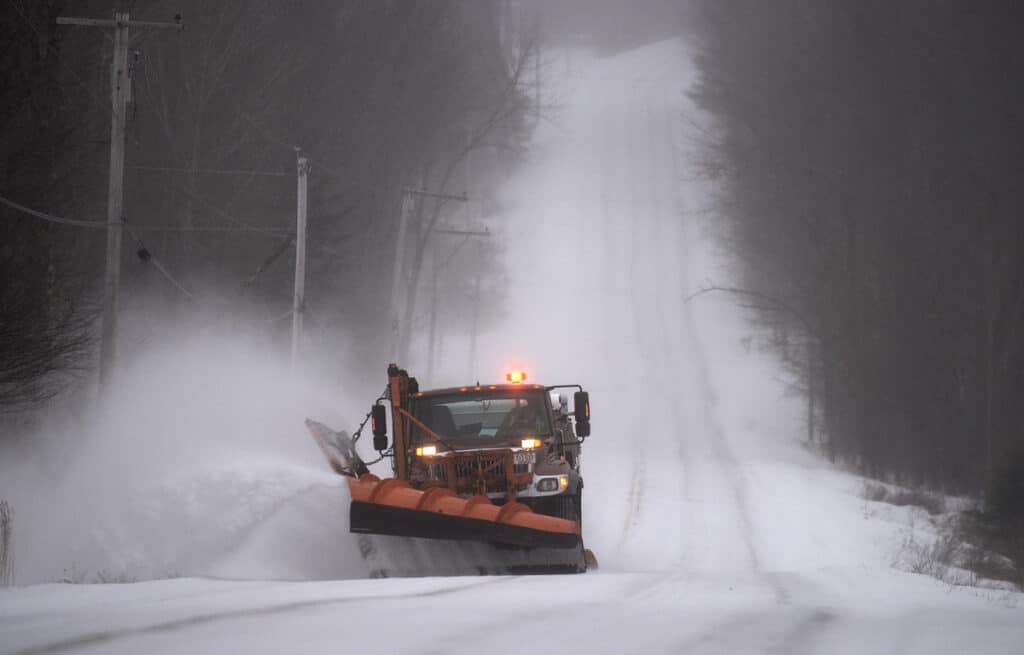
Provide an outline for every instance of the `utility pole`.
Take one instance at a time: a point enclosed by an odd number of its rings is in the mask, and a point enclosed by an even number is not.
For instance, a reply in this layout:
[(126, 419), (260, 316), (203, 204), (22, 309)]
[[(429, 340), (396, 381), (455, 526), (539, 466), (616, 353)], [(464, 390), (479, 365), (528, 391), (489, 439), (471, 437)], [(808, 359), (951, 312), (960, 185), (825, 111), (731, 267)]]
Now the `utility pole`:
[[(392, 362), (404, 361), (408, 354), (412, 307), (406, 307), (406, 312), (402, 312), (401, 294), (406, 247), (405, 243), (410, 223), (416, 208), (415, 198), (423, 197), (441, 200), (467, 201), (466, 195), (456, 195), (429, 191), (422, 188), (422, 173), (419, 188), (404, 188), (393, 268), (390, 314), (391, 328), (390, 358)], [(406, 295), (406, 301), (411, 303), (412, 295)]]
[(401, 281), (405, 256), (405, 242), (407, 227), (414, 209), (414, 195), (410, 189), (404, 189), (403, 194), (395, 254), (393, 264), (393, 274), (390, 311), (391, 329), (390, 360), (397, 363), (401, 341), (400, 328), (401, 319), (400, 314), (400, 301), (399, 296), (401, 288)]
[(295, 368), (299, 354), (301, 334), (303, 325), (306, 246), (307, 204), (307, 182), (310, 166), (309, 159), (297, 148), (297, 211), (295, 272), (292, 323), (291, 366)]
[(111, 125), (108, 196), (106, 258), (99, 370), (100, 390), (109, 386), (116, 358), (121, 250), (123, 228), (125, 132), (130, 86), (130, 78), (128, 68), (129, 29), (133, 27), (182, 30), (183, 26), (179, 15), (174, 22), (130, 21), (129, 12), (116, 12), (113, 20), (65, 17), (58, 17), (56, 21), (59, 25), (87, 26), (113, 30), (113, 52), (111, 68)]
[(435, 246), (432, 261), (431, 307), (428, 337), (428, 349), (427, 372), (425, 380), (432, 383), (438, 342), (437, 317), (439, 310), (439, 275), (448, 265), (470, 238), (477, 237), (490, 237), (492, 233), (485, 227), (474, 229), (470, 228), (464, 229), (448, 226), (434, 227), (433, 234), (463, 236), (464, 238), (448, 255), (443, 262), (439, 261), (439, 248)]
[(438, 249), (435, 244), (432, 261), (431, 309), (430, 316), (428, 338), (428, 356), (426, 372), (426, 380), (428, 384), (433, 385), (434, 379), (435, 353), (437, 338), (438, 290), (438, 280), (441, 266), (438, 261)]
[[(477, 361), (477, 339), (480, 286), (480, 275), (479, 268), (482, 259), (479, 255), (481, 246), (478, 246), (476, 263), (477, 267), (474, 284), (473, 315), (470, 339), (469, 358), (470, 374), (467, 379), (474, 379), (478, 378), (479, 367)], [(464, 171), (465, 175), (465, 186), (467, 194), (473, 193), (474, 187), (473, 166), (472, 155), (472, 141), (473, 135), (472, 128), (468, 128), (466, 136), (466, 147), (467, 151)], [(465, 202), (465, 216), (466, 230), (470, 229), (471, 224), (476, 216), (475, 207), (469, 202)]]
[[(479, 272), (476, 273), (474, 281), (473, 310), (470, 343), (469, 364), (472, 375), (470, 379), (479, 376), (479, 368), (477, 348), (480, 303), (481, 297), (481, 277)], [(483, 248), (478, 247), (478, 252)]]
[(807, 430), (807, 444), (812, 445), (815, 440), (816, 394), (814, 372), (814, 358), (812, 350), (812, 342), (808, 339), (806, 347), (806, 355), (807, 359), (806, 368), (806, 374), (808, 387)]
[(539, 123), (541, 115), (541, 72), (540, 49), (539, 42), (535, 44), (534, 70), (535, 98), (535, 120)]

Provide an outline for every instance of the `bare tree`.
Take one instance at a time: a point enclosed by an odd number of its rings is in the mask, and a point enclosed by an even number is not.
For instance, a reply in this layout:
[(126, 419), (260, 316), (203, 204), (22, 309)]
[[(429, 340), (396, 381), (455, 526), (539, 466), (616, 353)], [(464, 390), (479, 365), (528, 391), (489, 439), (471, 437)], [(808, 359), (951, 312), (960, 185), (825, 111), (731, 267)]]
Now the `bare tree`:
[[(1020, 154), (1012, 136), (1023, 127), (1020, 117), (1003, 109), (1021, 101), (1021, 91), (1005, 77), (1024, 61), (1024, 49), (1009, 26), (1022, 19), (1020, 7), (996, 3), (977, 6), (956, 2), (945, 4), (788, 0), (782, 6), (739, 0), (729, 3), (699, 2), (695, 29), (701, 78), (692, 96), (719, 121), (706, 143), (705, 168), (721, 185), (729, 239), (741, 268), (740, 287), (784, 299), (813, 325), (818, 337), (804, 387), (820, 393), (827, 446), (869, 475), (957, 490), (980, 490), (991, 480), (996, 463), (1024, 446), (1020, 404), (1012, 401), (1024, 388), (1019, 371), (1024, 363), (1021, 248), (1015, 168)], [(769, 326), (794, 320), (768, 306), (760, 314)]]
[[(449, 194), (457, 172), (466, 165), (469, 155), (481, 149), (500, 147), (513, 141), (509, 132), (514, 132), (514, 126), (522, 122), (531, 107), (529, 96), (524, 91), (525, 77), (539, 53), (535, 34), (523, 35), (523, 40), (498, 91), (483, 112), (467, 117), (469, 122), (463, 142), (452, 152), (432, 163), (437, 172), (426, 176), (439, 195)], [(411, 335), (419, 289), (425, 283), (421, 278), (426, 254), (439, 220), (450, 203), (450, 199), (429, 199), (418, 204), (414, 223), (416, 229), (401, 321), (399, 355), (400, 361), (408, 361)]]

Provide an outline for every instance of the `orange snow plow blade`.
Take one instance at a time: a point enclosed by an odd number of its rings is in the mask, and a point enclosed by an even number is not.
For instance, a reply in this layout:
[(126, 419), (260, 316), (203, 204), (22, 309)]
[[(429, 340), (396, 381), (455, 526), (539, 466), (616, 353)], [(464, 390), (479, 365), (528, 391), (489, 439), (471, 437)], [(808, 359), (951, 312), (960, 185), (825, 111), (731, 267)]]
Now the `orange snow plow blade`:
[(393, 478), (382, 480), (369, 473), (357, 478), (348, 478), (352, 501), (350, 511), (350, 530), (354, 532), (425, 538), (484, 541), (504, 546), (532, 548), (578, 549), (582, 544), (578, 522), (534, 513), (531, 509), (520, 503), (512, 502), (496, 507), (486, 496), (460, 498), (447, 488), (433, 488), (421, 491), (413, 488), (404, 481)]
[[(333, 431), (318, 422), (307, 419), (306, 425), (334, 471), (347, 477), (351, 496), (350, 517), (350, 532), (446, 540), (464, 540), (486, 542), (501, 546), (535, 549), (576, 550), (582, 552), (582, 542), (579, 523), (535, 513), (523, 503), (511, 502), (496, 507), (486, 496), (459, 497), (448, 488), (438, 487), (421, 490), (414, 489), (409, 483), (397, 478), (381, 479), (370, 473), (357, 454), (347, 433)], [(579, 558), (574, 555), (567, 560), (575, 567)]]

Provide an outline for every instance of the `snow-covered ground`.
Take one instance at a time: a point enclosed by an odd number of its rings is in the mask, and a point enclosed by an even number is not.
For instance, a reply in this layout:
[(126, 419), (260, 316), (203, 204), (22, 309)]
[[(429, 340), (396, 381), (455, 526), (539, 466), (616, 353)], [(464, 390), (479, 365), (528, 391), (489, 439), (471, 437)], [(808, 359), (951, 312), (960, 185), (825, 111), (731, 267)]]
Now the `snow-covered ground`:
[[(685, 164), (694, 146), (690, 119), (700, 122), (683, 94), (690, 74), (682, 46), (670, 40), (602, 60), (579, 52), (558, 53), (546, 74), (562, 104), (558, 115), (539, 130), (531, 162), (506, 193), (513, 212), (505, 220), (512, 291), (508, 331), (481, 339), (482, 369), (499, 373), (514, 362), (545, 383), (583, 382), (591, 392), (595, 431), (586, 446), (585, 539), (601, 562), (601, 570), (578, 576), (267, 581), (366, 577), (359, 541), (345, 531), (343, 490), (303, 455), (284, 464), (268, 455), (254, 472), (250, 460), (217, 468), (174, 490), (187, 489), (185, 509), (170, 517), (183, 533), (156, 532), (166, 544), (121, 538), (145, 556), (164, 547), (167, 572), (251, 580), (171, 579), (120, 585), (36, 585), (0, 593), (0, 653), (307, 652), (520, 652), (545, 649), (585, 653), (1012, 653), (1024, 651), (1024, 608), (1019, 594), (952, 586), (892, 568), (906, 526), (879, 517), (861, 497), (862, 480), (835, 470), (801, 446), (802, 402), (787, 395), (772, 359), (747, 346), (751, 331), (729, 299), (706, 295), (685, 304), (682, 299), (705, 283), (729, 280), (703, 208), (709, 201)], [(274, 414), (279, 432), (299, 409), (290, 404)], [(138, 515), (163, 521), (160, 506), (141, 504)], [(289, 438), (304, 439), (299, 421)], [(203, 494), (227, 486), (238, 493)], [(93, 553), (96, 568), (110, 562)], [(181, 545), (207, 540), (200, 549)]]

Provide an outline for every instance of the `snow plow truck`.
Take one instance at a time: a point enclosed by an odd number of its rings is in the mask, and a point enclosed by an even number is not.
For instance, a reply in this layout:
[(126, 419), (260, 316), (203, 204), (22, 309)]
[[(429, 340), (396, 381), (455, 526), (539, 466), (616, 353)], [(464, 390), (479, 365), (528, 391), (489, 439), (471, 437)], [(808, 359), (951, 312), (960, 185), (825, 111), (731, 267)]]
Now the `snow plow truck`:
[[(434, 540), (483, 542), (490, 545), (494, 560), (505, 563), (489, 570), (505, 572), (584, 572), (597, 561), (582, 544), (583, 482), (580, 466), (581, 445), (590, 434), (589, 394), (578, 384), (549, 386), (527, 383), (524, 371), (509, 371), (505, 384), (476, 385), (421, 391), (416, 379), (393, 363), (387, 369), (388, 384), (353, 437), (308, 419), (305, 423), (334, 471), (347, 477), (351, 497), (350, 532)], [(356, 451), (356, 444), (368, 420), (379, 459), (390, 458), (393, 477), (382, 479), (372, 473)], [(391, 416), (392, 440), (388, 439), (388, 412)], [(569, 389), (573, 389), (573, 408), (569, 409)]]

